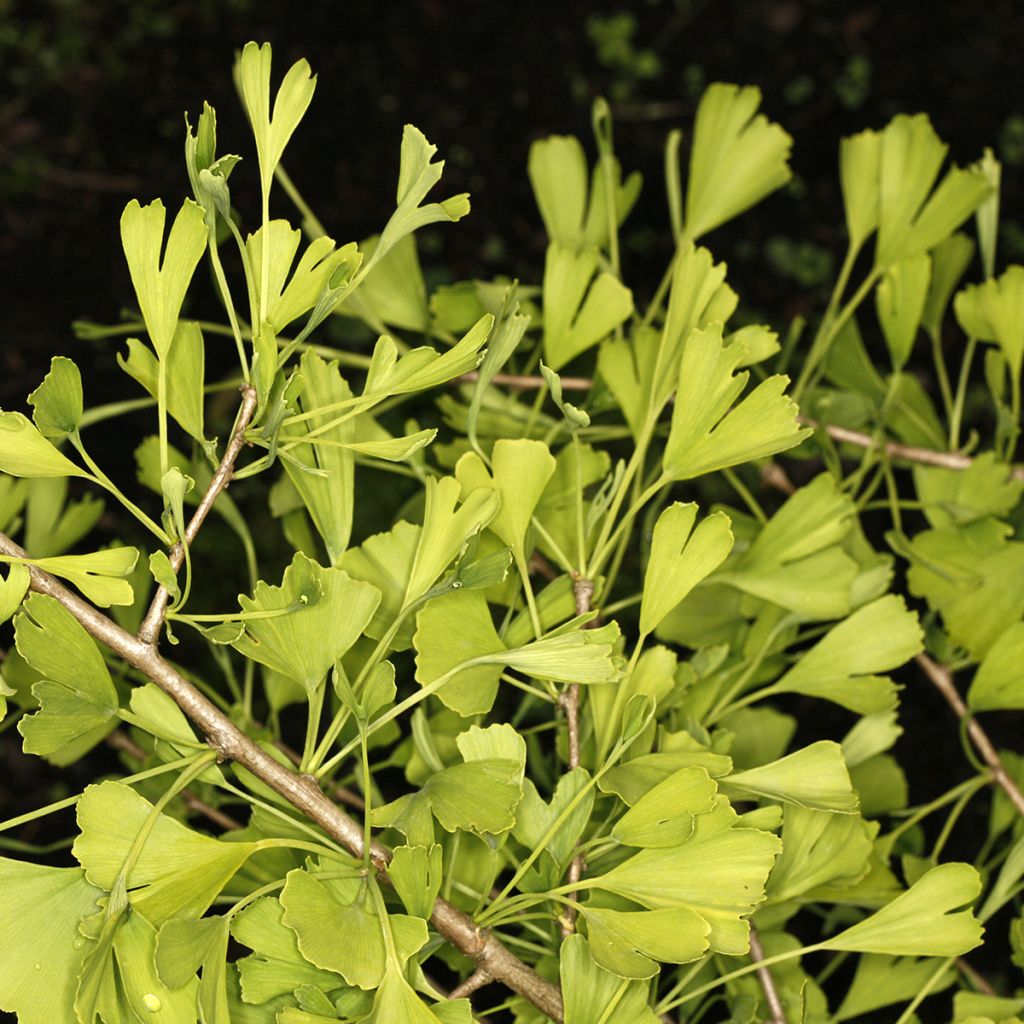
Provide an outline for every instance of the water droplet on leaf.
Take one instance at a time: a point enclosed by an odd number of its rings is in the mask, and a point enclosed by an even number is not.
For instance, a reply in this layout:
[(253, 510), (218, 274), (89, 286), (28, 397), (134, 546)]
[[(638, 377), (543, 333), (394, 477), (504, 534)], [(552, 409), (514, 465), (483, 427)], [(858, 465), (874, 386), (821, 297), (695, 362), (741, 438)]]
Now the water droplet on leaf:
[(150, 993), (146, 993), (142, 998), (143, 1005), (146, 1010), (152, 1012), (157, 1012), (163, 1007), (160, 999), (157, 995)]

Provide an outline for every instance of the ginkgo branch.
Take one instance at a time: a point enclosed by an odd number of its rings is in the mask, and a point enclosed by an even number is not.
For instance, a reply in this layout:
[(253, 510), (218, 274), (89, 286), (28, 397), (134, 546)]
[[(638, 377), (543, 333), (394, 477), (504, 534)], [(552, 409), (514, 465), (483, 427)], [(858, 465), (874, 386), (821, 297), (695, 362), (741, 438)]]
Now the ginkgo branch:
[[(243, 384), (241, 388), (243, 398), (232, 437), (203, 497), (186, 527), (185, 542), (191, 545), (219, 495), (230, 483), (237, 458), (246, 442), (244, 434), (255, 412), (257, 404), (257, 392), (251, 385)], [(158, 636), (170, 601), (170, 594), (164, 586), (160, 584), (140, 627), (138, 636), (144, 643), (154, 644)], [(170, 551), (169, 557), (172, 569), (177, 573), (185, 558), (185, 546), (178, 542)]]
[[(567, 723), (568, 761), (570, 772), (580, 766), (579, 710), (580, 697), (579, 684), (571, 684), (564, 695), (563, 702)], [(584, 577), (578, 576), (572, 581), (577, 616), (590, 612), (594, 586), (593, 581)], [(583, 853), (577, 852), (572, 859), (568, 871), (568, 881), (571, 886), (580, 881), (584, 867)], [(561, 930), (564, 938), (573, 932), (577, 913), (574, 907), (568, 906), (561, 919)], [(576, 899), (576, 893), (570, 893), (570, 899)]]
[[(169, 695), (206, 736), (207, 741), (223, 760), (233, 760), (263, 781), (357, 858), (363, 857), (363, 826), (340, 809), (321, 789), (314, 779), (284, 766), (260, 747), (148, 643), (120, 627), (50, 575), (30, 565), (31, 590), (54, 598), (97, 640), (142, 673)], [(441, 936), (492, 976), (558, 1023), (562, 1020), (562, 1001), (560, 989), (540, 976), (492, 934), (478, 926), (471, 917), (440, 897), (436, 900), (430, 921)], [(385, 879), (392, 853), (383, 845), (374, 841), (371, 852), (372, 865)], [(26, 558), (26, 551), (0, 531), (0, 553)]]
[(922, 653), (915, 656), (915, 661), (928, 678), (939, 691), (961, 721), (966, 723), (966, 728), (977, 750), (991, 771), (993, 781), (1003, 789), (1017, 813), (1024, 817), (1024, 796), (1008, 772), (1002, 759), (983, 728), (967, 707), (954, 684), (952, 674), (948, 668), (937, 663), (926, 654)]
[(478, 968), (467, 978), (449, 993), (448, 999), (457, 999), (467, 997), (488, 984), (493, 980), (489, 972), (482, 968)]

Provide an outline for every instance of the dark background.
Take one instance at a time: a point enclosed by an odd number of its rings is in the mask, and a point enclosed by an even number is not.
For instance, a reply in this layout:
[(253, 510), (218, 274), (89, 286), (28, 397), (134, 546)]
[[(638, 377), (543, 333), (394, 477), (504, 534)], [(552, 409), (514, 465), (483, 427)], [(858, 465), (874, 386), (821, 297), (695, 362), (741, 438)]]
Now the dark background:
[[(233, 198), (251, 226), (258, 214), (255, 156), (230, 76), (234, 51), (251, 38), (274, 44), (275, 85), (290, 62), (306, 56), (320, 79), (311, 109), (286, 153), (284, 164), (329, 231), (341, 244), (379, 230), (393, 208), (402, 123), (416, 123), (447, 160), (444, 193), (471, 192), (474, 212), (460, 224), (421, 232), (420, 252), (430, 281), (508, 274), (539, 281), (546, 241), (525, 172), (530, 141), (550, 133), (579, 134), (591, 152), (590, 109), (595, 96), (607, 96), (615, 114), (616, 148), (626, 171), (642, 170), (645, 192), (623, 235), (623, 274), (642, 302), (654, 290), (671, 249), (662, 180), (662, 146), (671, 127), (688, 128), (704, 85), (720, 80), (761, 86), (765, 112), (795, 136), (792, 185), (709, 239), (749, 312), (783, 330), (793, 316), (820, 310), (846, 243), (836, 168), (839, 137), (867, 127), (880, 128), (894, 113), (927, 111), (957, 163), (971, 162), (990, 144), (1004, 164), (1000, 263), (1024, 259), (1024, 93), (1020, 68), (1024, 42), (1024, 9), (1010, 0), (930, 4), (775, 0), (652, 0), (502, 4), (443, 0), (268, 2), (264, 0), (0, 0), (0, 407), (21, 408), (55, 353), (72, 355), (87, 372), (87, 404), (136, 394), (115, 363), (120, 340), (78, 341), (69, 326), (78, 317), (113, 323), (133, 298), (118, 236), (118, 218), (127, 200), (161, 198), (173, 209), (188, 192), (182, 152), (184, 110), (196, 117), (205, 99), (219, 109), (220, 152), (238, 152), (247, 160), (232, 180)], [(932, 796), (963, 776), (954, 722), (939, 697), (910, 671), (903, 715), (908, 734), (898, 749), (917, 797)], [(31, 807), (95, 776), (95, 763), (62, 775), (20, 755), (17, 735), (4, 736), (2, 805)], [(135, 433), (127, 443), (114, 431), (89, 442), (95, 456), (123, 482), (130, 481)], [(189, 309), (193, 315), (219, 316), (209, 296)], [(288, 201), (278, 194), (272, 212), (298, 220)]]

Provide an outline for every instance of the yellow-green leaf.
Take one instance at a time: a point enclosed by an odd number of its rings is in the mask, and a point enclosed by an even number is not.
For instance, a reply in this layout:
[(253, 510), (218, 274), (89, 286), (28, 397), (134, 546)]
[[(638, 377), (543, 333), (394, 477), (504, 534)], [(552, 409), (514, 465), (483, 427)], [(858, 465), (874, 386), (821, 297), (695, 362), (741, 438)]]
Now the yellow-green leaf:
[(121, 238), (132, 281), (149, 336), (160, 360), (167, 357), (177, 326), (182, 305), (191, 280), (207, 245), (208, 234), (202, 207), (187, 198), (176, 216), (164, 248), (165, 208), (159, 199), (143, 207), (134, 199), (126, 206), (121, 218)]
[(239, 600), (243, 613), (256, 616), (245, 621), (245, 631), (231, 644), (240, 652), (298, 682), (311, 694), (317, 689), (334, 663), (354, 644), (369, 622), (380, 600), (380, 592), (370, 584), (355, 580), (342, 570), (322, 567), (301, 553), (296, 553), (278, 588), (259, 580), (252, 598), (241, 595)]
[(1019, 378), (1024, 358), (1024, 266), (1012, 265), (998, 278), (988, 280), (980, 284), (969, 286), (957, 294), (954, 300), (954, 307), (957, 318), (966, 333), (981, 340), (997, 342), (1014, 376)]
[(708, 948), (709, 924), (697, 911), (684, 908), (624, 912), (583, 904), (580, 909), (587, 925), (587, 937), (594, 960), (606, 970), (623, 978), (640, 979), (653, 977), (659, 971), (658, 962), (677, 964), (691, 962), (700, 958)]
[(42, 435), (36, 426), (21, 413), (0, 411), (0, 471), (15, 477), (89, 477), (88, 473), (76, 466)]
[(931, 260), (925, 252), (897, 262), (887, 268), (876, 289), (876, 308), (894, 369), (899, 370), (906, 364), (923, 317), (931, 273)]
[(881, 133), (879, 160), (879, 225), (875, 261), (876, 267), (883, 268), (933, 248), (945, 239), (971, 215), (992, 189), (982, 172), (972, 169), (951, 168), (933, 192), (947, 148), (939, 139), (926, 114), (913, 115), (897, 115)]
[(748, 209), (787, 183), (792, 176), (788, 163), (792, 139), (782, 128), (757, 112), (761, 101), (761, 94), (758, 88), (715, 83), (705, 91), (697, 110), (686, 200), (685, 233), (689, 239), (696, 239)]
[[(458, 590), (433, 599), (425, 605), (416, 617), (417, 629), (413, 641), (417, 651), (416, 680), (426, 687), (464, 662), (506, 650), (496, 631), (485, 598), (480, 591)], [(465, 717), (486, 713), (494, 703), (503, 666), (499, 664), (490, 663), (472, 665), (456, 673), (436, 691), (436, 696), (448, 707)]]
[(981, 890), (981, 880), (976, 870), (967, 864), (951, 863), (931, 868), (908, 890), (871, 916), (820, 944), (826, 949), (885, 954), (952, 957), (962, 955), (981, 943), (982, 928), (970, 909), (964, 909), (976, 900)]
[(50, 1024), (75, 1020), (74, 1001), (84, 953), (79, 928), (81, 919), (96, 911), (102, 891), (89, 884), (79, 868), (56, 868), (0, 858), (0, 878), (7, 922), (17, 922), (17, 927), (0, 928), (0, 1009), (16, 1014), (20, 1024)]
[(881, 147), (881, 133), (873, 131), (864, 131), (856, 135), (843, 138), (840, 143), (840, 176), (846, 220), (851, 249), (858, 250), (878, 226), (879, 184), (879, 171)]
[(315, 89), (316, 77), (311, 75), (308, 62), (304, 59), (296, 62), (286, 74), (275, 97), (272, 112), (270, 103), (272, 52), (270, 44), (257, 45), (254, 41), (245, 45), (236, 63), (235, 75), (255, 138), (263, 191), (268, 194), (273, 174), (287, 144), (309, 106)]
[[(129, 872), (127, 884), (131, 906), (156, 926), (175, 916), (201, 916), (240, 867), (258, 848), (251, 842), (222, 842), (194, 831), (162, 813), (156, 819)], [(91, 883), (110, 892), (124, 865), (129, 853), (154, 807), (125, 784), (109, 781), (87, 787), (77, 806), (79, 833), (72, 850)]]
[(674, 846), (689, 839), (693, 832), (696, 816), (711, 810), (718, 787), (703, 768), (690, 766), (680, 769), (645, 793), (613, 826), (612, 837), (624, 845), (649, 848), (657, 848)]
[(54, 357), (51, 361), (51, 369), (41, 384), (28, 398), (29, 404), (33, 406), (33, 418), (39, 430), (45, 437), (59, 440), (77, 431), (83, 414), (83, 392), (80, 372), (73, 361), (65, 357)]
[(476, 489), (493, 489), (500, 495), (501, 503), (489, 527), (509, 547), (524, 564), (528, 554), (524, 546), (533, 514), (556, 467), (556, 462), (547, 445), (542, 442), (526, 439), (499, 439), (494, 445), (490, 472), (479, 455), (471, 451), (461, 458), (456, 466), (455, 475), (462, 487), (462, 497), (465, 502)]
[(544, 361), (555, 371), (606, 337), (628, 318), (633, 309), (632, 292), (610, 273), (598, 270), (599, 255), (595, 247), (577, 250), (551, 242), (547, 251), (543, 283), (544, 305)]
[(1024, 676), (1020, 673), (1024, 662), (1024, 623), (1015, 623), (1005, 630), (996, 640), (985, 655), (975, 675), (968, 692), (967, 703), (972, 710), (983, 711), (1018, 709), (1024, 708)]
[(723, 783), (764, 798), (773, 799), (811, 809), (853, 814), (858, 808), (857, 796), (853, 790), (840, 745), (832, 741), (819, 741), (773, 762), (727, 776)]
[(670, 431), (663, 458), (665, 477), (676, 480), (684, 480), (792, 448), (812, 431), (797, 427), (797, 405), (783, 394), (789, 378), (778, 375), (767, 378), (733, 408), (746, 383), (748, 373), (733, 374), (744, 353), (734, 345), (727, 349), (723, 345), (721, 324), (714, 324), (705, 330), (694, 330), (686, 342), (678, 372), (678, 384)]
[(705, 578), (721, 565), (732, 549), (733, 543), (730, 520), (724, 513), (718, 512), (704, 518), (694, 531), (697, 509), (697, 504), (675, 502), (661, 513), (655, 525), (644, 581), (640, 618), (640, 633), (648, 636), (678, 604)]

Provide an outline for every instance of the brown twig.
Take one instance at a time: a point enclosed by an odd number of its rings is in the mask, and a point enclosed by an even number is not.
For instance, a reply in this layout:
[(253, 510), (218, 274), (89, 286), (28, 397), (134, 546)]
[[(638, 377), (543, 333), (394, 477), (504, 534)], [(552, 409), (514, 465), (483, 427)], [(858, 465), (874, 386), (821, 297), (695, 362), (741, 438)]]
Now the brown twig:
[[(491, 377), (491, 383), (528, 390), (535, 390), (547, 386), (546, 382), (542, 376), (536, 375), (522, 375), (499, 373)], [(563, 391), (586, 391), (591, 389), (594, 384), (593, 379), (580, 377), (560, 377)], [(479, 372), (471, 371), (460, 376), (458, 380), (465, 382), (475, 382), (479, 377)]]
[(773, 488), (788, 496), (794, 495), (796, 487), (783, 467), (778, 462), (772, 461), (765, 465), (761, 473), (761, 479), (764, 486)]
[[(192, 811), (203, 816), (226, 831), (239, 830), (244, 826), (234, 818), (222, 811), (206, 803), (187, 787), (179, 794), (186, 806)], [(127, 754), (142, 763), (147, 759), (147, 752), (126, 734), (118, 730), (110, 734), (106, 740), (108, 745)]]
[[(769, 1010), (771, 1024), (787, 1024), (784, 1010), (770, 970), (764, 966), (759, 966), (755, 972), (764, 993)], [(755, 927), (751, 923), (749, 936), (750, 956), (751, 960), (756, 963), (765, 959), (764, 952), (759, 936)]]
[(992, 772), (993, 781), (1002, 788), (1018, 813), (1024, 817), (1024, 796), (1008, 772), (997, 750), (982, 727), (966, 706), (956, 687), (949, 669), (937, 663), (926, 654), (922, 653), (915, 656), (916, 663), (939, 691), (961, 721), (966, 723), (967, 730), (977, 750)]
[(957, 967), (961, 972), (974, 986), (976, 990), (990, 996), (998, 996), (998, 993), (988, 980), (982, 975), (962, 957), (957, 957), (955, 962)]
[[(357, 810), (361, 811), (365, 810), (365, 800), (356, 792), (338, 783), (330, 783), (329, 795), (343, 803), (347, 804)], [(274, 740), (274, 745), (297, 766), (301, 765), (301, 755), (286, 743), (280, 740)], [(252, 723), (258, 728), (261, 723)]]
[[(185, 534), (186, 543), (192, 543), (219, 495), (230, 484), (235, 462), (245, 443), (244, 434), (257, 407), (257, 394), (255, 388), (244, 383), (241, 388), (243, 398), (232, 437), (203, 497), (186, 527)], [(170, 594), (163, 585), (158, 587), (138, 632), (139, 639), (148, 644), (156, 643), (170, 600)], [(176, 573), (184, 561), (185, 552), (184, 545), (174, 544), (169, 554), (171, 565)]]
[[(95, 638), (161, 688), (204, 733), (210, 746), (225, 760), (232, 760), (254, 774), (359, 859), (364, 851), (362, 826), (340, 809), (311, 778), (295, 772), (268, 754), (157, 652), (155, 647), (132, 635), (44, 571), (30, 565), (31, 589), (57, 600)], [(499, 981), (553, 1019), (562, 1021), (562, 999), (558, 987), (542, 978), (487, 931), (479, 928), (471, 917), (440, 897), (435, 903), (431, 920), (440, 935)], [(381, 843), (372, 842), (371, 861), (385, 879), (391, 853)], [(26, 559), (28, 554), (7, 536), (0, 532), (0, 553)]]
[[(971, 457), (957, 452), (946, 452), (889, 441), (880, 446), (871, 435), (833, 424), (822, 424), (807, 417), (799, 416), (799, 421), (808, 426), (824, 430), (834, 440), (870, 449), (882, 448), (889, 457), (956, 471), (963, 471), (969, 469), (975, 460)], [(1024, 467), (1016, 466), (1011, 469), (1011, 479), (1024, 480)]]
[(528, 565), (529, 571), (540, 575), (550, 582), (552, 582), (559, 577), (559, 573), (543, 554), (538, 551), (534, 551), (530, 558)]
[(453, 1000), (467, 997), (488, 984), (493, 980), (489, 972), (482, 968), (477, 968), (472, 974), (453, 989), (448, 995), (448, 999)]
[[(579, 707), (580, 692), (578, 684), (571, 684), (561, 700), (566, 714), (568, 741), (568, 763), (570, 772), (580, 766)], [(585, 614), (591, 610), (591, 602), (594, 591), (594, 584), (592, 580), (576, 575), (573, 581), (573, 589), (577, 615)], [(567, 884), (574, 885), (580, 881), (585, 867), (583, 853), (576, 853), (568, 867)], [(560, 917), (562, 935), (567, 938), (574, 930), (577, 910), (570, 905)], [(572, 890), (568, 895), (570, 900), (576, 900), (577, 894)]]

